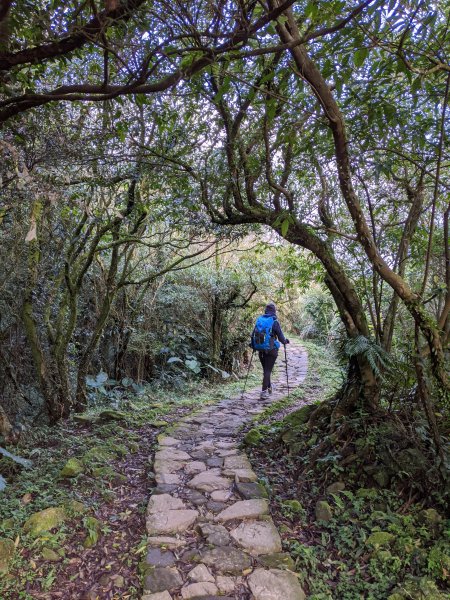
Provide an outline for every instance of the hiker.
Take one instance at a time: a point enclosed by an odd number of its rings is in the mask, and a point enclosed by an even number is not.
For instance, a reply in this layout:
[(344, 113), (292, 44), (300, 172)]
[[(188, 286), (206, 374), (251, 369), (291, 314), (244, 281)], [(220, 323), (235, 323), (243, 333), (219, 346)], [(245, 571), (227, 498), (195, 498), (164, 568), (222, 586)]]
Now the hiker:
[(267, 399), (274, 389), (271, 382), (271, 374), (275, 364), (278, 354), (278, 350), (281, 344), (285, 345), (289, 343), (289, 339), (285, 338), (280, 325), (277, 319), (276, 311), (276, 307), (274, 303), (268, 303), (265, 308), (265, 314), (258, 318), (254, 329), (252, 335), (251, 345), (253, 349), (258, 351), (261, 364), (263, 368), (263, 376), (262, 391), (260, 397), (261, 401)]

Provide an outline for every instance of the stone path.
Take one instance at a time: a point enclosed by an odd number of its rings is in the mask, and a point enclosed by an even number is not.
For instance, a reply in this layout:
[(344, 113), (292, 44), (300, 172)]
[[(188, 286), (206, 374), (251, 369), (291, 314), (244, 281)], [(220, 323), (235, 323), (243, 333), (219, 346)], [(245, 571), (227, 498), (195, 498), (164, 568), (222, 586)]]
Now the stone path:
[[(293, 565), (288, 555), (282, 553), (281, 538), (269, 514), (269, 506), (264, 487), (260, 485), (247, 457), (239, 448), (237, 433), (241, 426), (271, 403), (286, 396), (287, 390), (284, 364), (279, 360), (279, 376), (274, 392), (267, 401), (259, 401), (260, 388), (251, 390), (244, 395), (222, 401), (182, 420), (169, 434), (160, 436), (153, 468), (157, 484), (147, 508), (147, 520), (148, 546), (144, 569), (144, 600), (303, 600), (305, 595), (294, 573), (286, 568)], [(305, 378), (307, 369), (307, 354), (301, 346), (288, 345), (289, 383), (291, 388), (298, 386)]]

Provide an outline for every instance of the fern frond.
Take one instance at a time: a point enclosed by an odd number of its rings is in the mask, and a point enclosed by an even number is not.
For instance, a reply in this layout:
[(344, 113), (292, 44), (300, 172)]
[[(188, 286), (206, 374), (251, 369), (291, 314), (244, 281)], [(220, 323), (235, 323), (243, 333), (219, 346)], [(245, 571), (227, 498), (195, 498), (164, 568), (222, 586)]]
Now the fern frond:
[(345, 341), (343, 350), (345, 355), (348, 359), (358, 356), (364, 356), (373, 371), (377, 377), (382, 377), (382, 370), (388, 370), (391, 357), (382, 347), (372, 340), (362, 335), (360, 335), (354, 338), (349, 338)]

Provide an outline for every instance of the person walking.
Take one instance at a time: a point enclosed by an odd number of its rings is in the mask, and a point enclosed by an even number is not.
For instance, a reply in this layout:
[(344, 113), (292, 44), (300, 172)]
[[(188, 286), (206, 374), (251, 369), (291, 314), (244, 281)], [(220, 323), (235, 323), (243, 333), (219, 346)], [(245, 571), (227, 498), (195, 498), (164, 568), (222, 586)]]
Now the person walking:
[(280, 347), (280, 343), (284, 345), (289, 344), (289, 339), (285, 338), (277, 318), (275, 303), (271, 302), (266, 305), (264, 314), (258, 318), (252, 335), (252, 341), (251, 345), (254, 350), (258, 351), (259, 359), (263, 369), (263, 374), (262, 391), (260, 397), (261, 401), (267, 399), (274, 389), (271, 382), (271, 375), (278, 356), (278, 351)]

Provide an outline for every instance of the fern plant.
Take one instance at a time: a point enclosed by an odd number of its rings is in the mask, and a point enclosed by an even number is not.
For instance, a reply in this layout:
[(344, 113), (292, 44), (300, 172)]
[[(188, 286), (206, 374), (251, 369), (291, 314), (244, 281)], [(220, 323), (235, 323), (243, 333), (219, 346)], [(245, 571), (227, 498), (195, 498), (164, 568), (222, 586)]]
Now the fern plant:
[(344, 343), (343, 348), (343, 353), (347, 359), (350, 359), (359, 356), (364, 356), (377, 377), (383, 378), (382, 371), (387, 371), (390, 367), (392, 363), (392, 358), (382, 347), (372, 340), (362, 335), (359, 335), (354, 338), (347, 338)]

